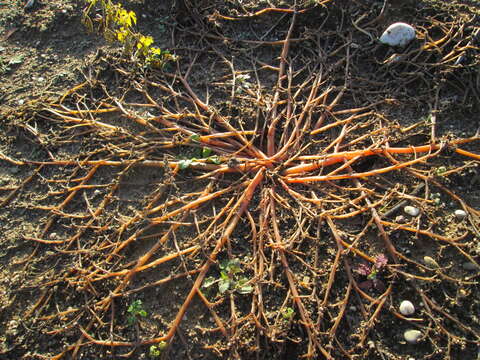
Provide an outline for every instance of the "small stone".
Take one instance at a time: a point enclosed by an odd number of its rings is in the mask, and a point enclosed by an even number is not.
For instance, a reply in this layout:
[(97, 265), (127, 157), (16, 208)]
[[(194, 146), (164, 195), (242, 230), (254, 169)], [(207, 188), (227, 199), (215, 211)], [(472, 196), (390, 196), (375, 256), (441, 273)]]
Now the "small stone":
[(409, 215), (413, 217), (415, 217), (419, 215), (420, 214), (420, 210), (418, 208), (411, 206), (405, 206), (404, 208), (404, 212)]
[(422, 332), (418, 330), (408, 330), (404, 332), (404, 338), (408, 343), (413, 344), (417, 344), (420, 339), (422, 335)]
[(38, 77), (36, 80), (39, 82), (42, 82), (46, 79), (42, 77)]
[(406, 219), (404, 215), (398, 215), (397, 217), (396, 215), (395, 222), (401, 224), (406, 222)]
[(415, 312), (415, 308), (411, 301), (407, 301), (409, 300), (405, 300), (401, 302), (399, 309), (401, 314), (405, 316), (407, 316), (411, 315)]
[(410, 25), (402, 22), (398, 22), (393, 24), (389, 26), (381, 36), (379, 40), (381, 43), (392, 46), (404, 47), (414, 39), (415, 39), (415, 29)]
[(26, 102), (25, 101), (24, 99), (20, 99), (17, 101), (18, 105), (22, 105)]
[(53, 232), (49, 235), (50, 240), (53, 240), (57, 238), (57, 233)]
[(426, 265), (433, 268), (439, 268), (439, 266), (438, 264), (432, 257), (428, 256), (424, 256), (423, 260)]
[(466, 218), (467, 217), (467, 213), (464, 210), (458, 209), (454, 211), (454, 215), (455, 215), (457, 219), (462, 220)]
[(475, 270), (479, 270), (479, 267), (475, 264), (471, 262), (466, 262), (462, 264), (462, 267), (466, 270), (471, 271)]

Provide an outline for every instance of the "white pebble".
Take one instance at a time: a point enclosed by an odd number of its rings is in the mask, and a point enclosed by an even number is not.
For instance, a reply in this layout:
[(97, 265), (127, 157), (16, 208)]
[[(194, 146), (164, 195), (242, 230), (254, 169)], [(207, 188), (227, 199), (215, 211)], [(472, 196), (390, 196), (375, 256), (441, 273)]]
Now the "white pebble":
[(418, 330), (408, 330), (404, 332), (404, 338), (407, 342), (411, 344), (415, 344), (418, 342), (422, 335), (422, 332)]
[(464, 210), (458, 209), (454, 211), (454, 213), (457, 219), (462, 220), (466, 218), (467, 214)]
[(53, 240), (57, 238), (57, 233), (53, 232), (49, 235), (49, 237), (52, 241)]
[(419, 215), (420, 211), (418, 208), (411, 206), (405, 206), (404, 208), (404, 212), (409, 215), (413, 217), (415, 217)]
[(414, 39), (415, 39), (415, 29), (411, 25), (404, 23), (399, 22), (391, 25), (387, 28), (380, 38), (380, 42), (387, 45), (394, 46), (404, 47)]
[(411, 315), (415, 312), (415, 308), (411, 301), (407, 301), (409, 300), (405, 300), (401, 302), (399, 309), (401, 314), (405, 316), (407, 316)]

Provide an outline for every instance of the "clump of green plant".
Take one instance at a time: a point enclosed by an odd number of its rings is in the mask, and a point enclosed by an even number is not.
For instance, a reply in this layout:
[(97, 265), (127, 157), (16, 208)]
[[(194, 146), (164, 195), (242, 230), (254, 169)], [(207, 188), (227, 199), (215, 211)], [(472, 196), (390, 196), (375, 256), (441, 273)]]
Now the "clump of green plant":
[(240, 294), (248, 294), (253, 291), (253, 287), (248, 284), (248, 279), (240, 274), (244, 271), (240, 268), (240, 261), (237, 259), (228, 259), (221, 262), (219, 266), (220, 268), (220, 278), (210, 277), (205, 279), (203, 284), (203, 288), (208, 288), (215, 284), (218, 284), (218, 290), (221, 295), (229, 290), (234, 291)]
[(287, 308), (282, 309), (281, 313), (284, 320), (287, 321), (291, 320), (293, 317), (295, 313), (293, 308), (289, 307), (285, 307)]
[(163, 341), (162, 340), (159, 344), (150, 346), (149, 351), (149, 356), (152, 358), (156, 358), (160, 356), (167, 347), (168, 346), (167, 342)]
[[(146, 36), (135, 30), (135, 26), (137, 22), (137, 17), (135, 11), (128, 11), (120, 4), (116, 4), (109, 0), (86, 0), (88, 4), (83, 13), (83, 22), (89, 31), (93, 32), (97, 31), (103, 34), (104, 38), (110, 42), (118, 42), (123, 45), (123, 51), (125, 55), (137, 60), (142, 60), (146, 65), (159, 68), (164, 66), (167, 61), (175, 60), (177, 58), (166, 50), (161, 50), (159, 47), (153, 46), (154, 40), (152, 36)], [(100, 23), (96, 30), (91, 15), (99, 7), (101, 15), (94, 19)]]
[(146, 317), (148, 313), (144, 310), (142, 301), (140, 300), (134, 300), (130, 305), (127, 310), (129, 314), (127, 318), (127, 321), (130, 326), (134, 325), (138, 320), (141, 317)]
[[(198, 158), (194, 157), (183, 159), (179, 161), (179, 168), (182, 170), (189, 168), (192, 165), (198, 162), (199, 157), (208, 163), (218, 164), (217, 165), (221, 163), (221, 159), (216, 155), (212, 155), (212, 149), (208, 147), (199, 148)], [(197, 135), (192, 135), (189, 139), (194, 142), (199, 142), (201, 136)]]

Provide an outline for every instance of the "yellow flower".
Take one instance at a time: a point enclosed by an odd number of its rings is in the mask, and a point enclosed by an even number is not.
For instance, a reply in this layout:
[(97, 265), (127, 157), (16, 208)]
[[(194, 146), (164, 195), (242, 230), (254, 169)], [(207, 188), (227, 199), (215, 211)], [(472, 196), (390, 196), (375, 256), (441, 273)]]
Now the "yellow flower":
[(137, 44), (137, 48), (139, 49), (144, 48), (148, 48), (154, 42), (153, 37), (149, 36), (143, 36), (143, 34), (140, 38), (139, 42)]
[(128, 34), (127, 30), (123, 27), (121, 27), (117, 32), (117, 38), (120, 42), (124, 42)]

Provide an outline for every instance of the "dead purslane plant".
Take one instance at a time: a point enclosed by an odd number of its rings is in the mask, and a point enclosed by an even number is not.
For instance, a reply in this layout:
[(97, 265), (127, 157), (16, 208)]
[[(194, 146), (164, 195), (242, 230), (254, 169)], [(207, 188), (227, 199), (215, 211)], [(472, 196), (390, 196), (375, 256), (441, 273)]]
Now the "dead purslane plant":
[[(392, 145), (410, 133), (384, 114), (396, 101), (386, 98), (355, 106), (355, 92), (350, 72), (355, 55), (349, 39), (339, 37), (337, 46), (319, 62), (296, 67), (297, 58), (290, 49), (299, 41), (292, 38), (299, 15), (291, 10), (289, 30), (281, 44), (279, 63), (242, 73), (213, 45), (211, 51), (232, 71), (218, 86), (230, 87), (229, 115), (237, 98), (259, 110), (246, 119), (224, 114), (190, 83), (195, 62), (173, 74), (154, 74), (136, 79), (121, 97), (97, 78), (77, 86), (38, 116), (63, 125), (66, 140), (88, 138), (90, 151), (70, 160), (53, 158), (49, 161), (19, 161), (3, 158), (19, 165), (38, 165), (37, 170), (59, 165), (73, 170), (69, 179), (45, 179), (52, 186), (62, 184), (64, 189), (48, 194), (59, 201), (56, 206), (36, 206), (49, 214), (38, 235), (25, 237), (41, 246), (51, 246), (75, 262), (44, 286), (44, 294), (31, 309), (31, 313), (51, 310), (51, 314), (37, 317), (58, 327), (48, 331), (53, 335), (78, 328), (80, 337), (55, 358), (93, 346), (132, 349), (172, 341), (196, 298), (205, 305), (212, 322), (199, 330), (219, 334), (227, 341), (209, 346), (215, 352), (231, 351), (235, 356), (247, 351), (261, 351), (266, 342), (295, 342), (306, 357), (340, 358), (365, 353), (365, 345), (380, 318), (387, 317), (391, 321), (407, 321), (397, 310), (392, 296), (398, 288), (412, 286), (413, 295), (424, 303), (424, 313), (413, 320), (433, 345), (431, 351), (460, 342), (478, 342), (479, 332), (439, 307), (427, 288), (443, 281), (468, 285), (475, 283), (423, 265), (417, 258), (391, 239), (400, 233), (424, 238), (443, 251), (452, 251), (478, 266), (466, 243), (474, 231), (479, 213), (444, 185), (432, 165), (447, 157), (463, 155), (470, 165), (480, 160), (480, 155), (466, 149), (480, 139), (476, 136), (455, 139), (437, 138), (434, 121), (430, 121), (431, 137), (424, 144)], [(430, 224), (428, 215), (399, 222), (392, 220), (392, 207), (407, 200), (426, 210), (434, 208), (434, 202), (410, 190), (419, 182), (436, 189), (466, 210), (473, 229), (452, 239)], [(163, 289), (173, 283), (181, 283), (182, 303), (167, 314), (164, 324), (132, 335), (118, 320), (120, 301), (142, 294), (152, 298), (152, 289)], [(160, 174), (162, 184), (143, 183), (151, 192), (144, 197), (142, 207), (129, 211), (118, 205), (130, 174), (141, 171)], [(218, 259), (241, 259), (242, 285), (252, 289), (239, 294), (229, 282), (218, 295), (201, 286), (206, 278), (219, 275)], [(49, 304), (54, 284), (64, 283), (85, 296), (85, 305), (53, 312)], [(360, 261), (372, 268), (382, 259), (381, 287), (365, 287), (356, 269)], [(271, 93), (261, 92), (259, 73), (266, 67), (277, 74)], [(126, 65), (119, 63), (113, 66), (120, 77), (133, 78)], [(360, 311), (357, 321), (345, 314), (353, 303)], [(427, 54), (432, 44), (426, 41), (416, 55)], [(445, 178), (462, 170), (454, 167), (441, 175)], [(208, 156), (192, 155), (199, 149), (208, 149)], [(234, 273), (226, 274), (225, 281), (235, 281)], [(75, 211), (67, 210), (78, 197)], [(455, 330), (443, 326), (446, 318)], [(375, 159), (372, 166), (364, 165), (368, 159)], [(343, 74), (343, 83), (338, 84), (338, 73)], [(55, 227), (57, 238), (48, 237)]]

